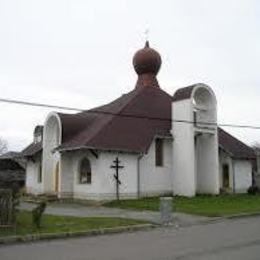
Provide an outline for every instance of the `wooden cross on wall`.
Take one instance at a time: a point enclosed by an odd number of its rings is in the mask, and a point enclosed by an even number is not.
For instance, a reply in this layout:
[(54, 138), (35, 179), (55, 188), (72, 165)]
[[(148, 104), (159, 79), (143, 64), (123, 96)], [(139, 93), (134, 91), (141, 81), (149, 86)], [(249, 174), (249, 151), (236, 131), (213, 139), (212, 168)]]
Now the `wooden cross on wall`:
[(116, 192), (117, 200), (119, 200), (119, 185), (121, 185), (121, 182), (119, 178), (119, 170), (125, 167), (121, 165), (120, 166), (120, 162), (118, 158), (117, 156), (116, 158), (113, 162), (114, 164), (109, 167), (115, 169), (115, 172), (117, 172), (113, 175), (116, 182)]

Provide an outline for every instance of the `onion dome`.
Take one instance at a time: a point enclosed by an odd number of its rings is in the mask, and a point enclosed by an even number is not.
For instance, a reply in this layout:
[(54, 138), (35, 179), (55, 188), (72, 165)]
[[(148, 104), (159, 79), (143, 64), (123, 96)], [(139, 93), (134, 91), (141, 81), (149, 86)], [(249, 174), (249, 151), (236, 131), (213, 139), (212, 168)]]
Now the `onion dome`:
[(161, 65), (161, 57), (159, 53), (155, 50), (149, 46), (149, 42), (147, 41), (146, 40), (145, 47), (141, 49), (136, 52), (133, 58), (133, 65), (138, 77), (136, 88), (139, 87), (149, 86), (154, 87), (159, 87), (156, 77), (160, 69)]

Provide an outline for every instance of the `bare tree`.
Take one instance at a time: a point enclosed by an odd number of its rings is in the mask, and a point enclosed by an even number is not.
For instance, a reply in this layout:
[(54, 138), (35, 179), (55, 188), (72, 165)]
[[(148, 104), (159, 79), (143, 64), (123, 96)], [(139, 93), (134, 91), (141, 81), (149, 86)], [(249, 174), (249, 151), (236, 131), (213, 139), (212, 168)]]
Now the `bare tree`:
[(7, 152), (8, 148), (8, 146), (7, 141), (1, 138), (0, 139), (0, 155), (1, 155)]

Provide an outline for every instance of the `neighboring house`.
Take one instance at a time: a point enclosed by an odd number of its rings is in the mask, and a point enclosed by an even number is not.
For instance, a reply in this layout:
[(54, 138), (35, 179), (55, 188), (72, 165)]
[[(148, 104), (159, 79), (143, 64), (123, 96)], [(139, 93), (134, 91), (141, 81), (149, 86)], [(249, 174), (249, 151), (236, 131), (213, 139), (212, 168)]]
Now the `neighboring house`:
[(68, 114), (53, 112), (48, 115), (43, 127), (37, 126), (34, 133), (34, 142), (22, 151), (22, 155), (27, 158), (26, 179), (26, 185), (28, 193), (38, 194), (42, 193), (56, 194), (60, 197), (70, 197), (84, 199), (115, 199), (117, 184), (115, 168), (111, 167), (117, 157), (120, 161), (119, 178), (119, 192), (121, 197), (128, 198), (166, 194), (193, 196), (198, 193), (218, 194), (223, 189), (238, 192), (245, 192), (252, 182), (252, 168), (251, 159), (255, 159), (253, 151), (243, 143), (221, 129), (217, 128), (217, 102), (213, 90), (205, 84), (197, 84), (184, 88), (178, 89), (173, 96), (161, 89), (156, 77), (161, 65), (161, 58), (158, 52), (151, 48), (147, 42), (145, 47), (137, 52), (133, 59), (134, 68), (138, 76), (135, 88), (131, 91), (108, 104), (76, 114)]
[(43, 126), (39, 125), (35, 127), (34, 134), (34, 139), (32, 144), (31, 144), (22, 151), (21, 154), (22, 157), (26, 158), (27, 163), (26, 166), (26, 189), (27, 193), (38, 195), (36, 194), (41, 194), (45, 191), (43, 190), (42, 177), (42, 144)]
[(220, 163), (220, 181), (222, 185), (221, 188), (231, 189), (233, 192), (240, 193), (246, 192), (248, 187), (252, 185), (253, 180), (252, 180), (255, 162), (256, 157), (253, 148), (249, 147), (222, 129), (219, 129), (219, 145), (220, 151), (219, 155)]
[(25, 164), (24, 160), (17, 158), (19, 157), (19, 153), (13, 152), (9, 152), (0, 156), (0, 188), (11, 188), (15, 186), (21, 188), (25, 186)]

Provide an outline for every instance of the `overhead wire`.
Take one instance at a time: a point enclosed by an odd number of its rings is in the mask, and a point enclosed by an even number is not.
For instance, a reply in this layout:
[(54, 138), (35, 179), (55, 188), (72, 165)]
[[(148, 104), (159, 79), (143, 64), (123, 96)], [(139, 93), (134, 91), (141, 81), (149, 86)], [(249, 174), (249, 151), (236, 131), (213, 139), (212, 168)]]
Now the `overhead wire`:
[(84, 112), (99, 114), (103, 114), (116, 116), (134, 118), (145, 119), (156, 120), (172, 122), (180, 123), (195, 124), (193, 123), (200, 124), (207, 126), (219, 126), (223, 127), (242, 128), (247, 129), (260, 130), (260, 126), (250, 125), (239, 124), (225, 123), (221, 123), (198, 121), (194, 121), (178, 119), (173, 119), (157, 117), (151, 117), (142, 115), (138, 115), (119, 113), (114, 113), (106, 111), (97, 110), (97, 109), (86, 110), (79, 108), (63, 106), (58, 105), (54, 105), (43, 103), (32, 102), (20, 100), (8, 99), (4, 98), (0, 98), (0, 102), (5, 103), (21, 105), (46, 108), (63, 110), (79, 112)]

